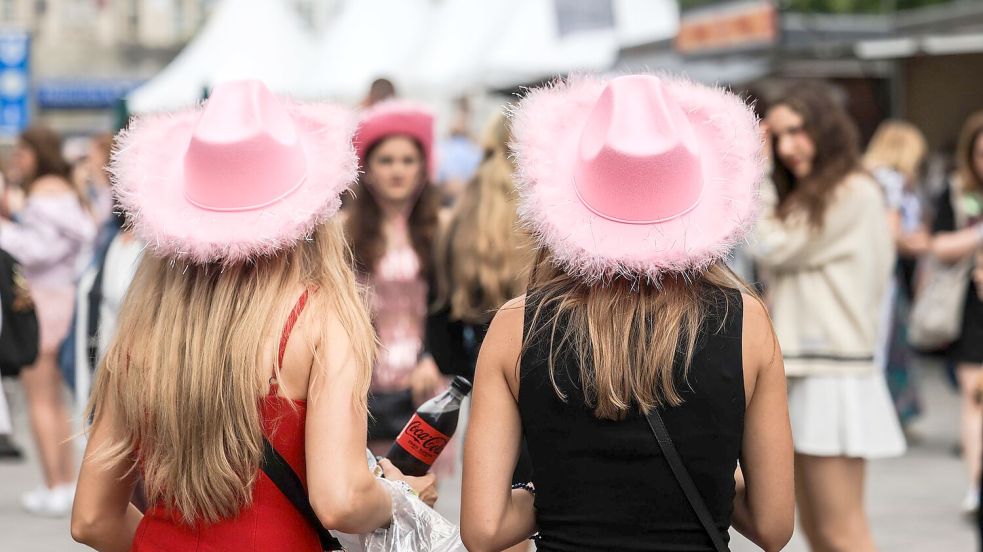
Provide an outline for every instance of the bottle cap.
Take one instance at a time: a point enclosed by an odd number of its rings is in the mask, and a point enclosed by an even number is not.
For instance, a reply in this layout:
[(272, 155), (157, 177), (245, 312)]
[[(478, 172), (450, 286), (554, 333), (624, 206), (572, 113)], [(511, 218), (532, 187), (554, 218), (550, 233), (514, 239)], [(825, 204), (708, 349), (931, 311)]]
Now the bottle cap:
[(462, 395), (467, 396), (470, 392), (472, 388), (472, 383), (467, 379), (461, 376), (455, 376), (451, 383), (451, 387), (459, 391)]

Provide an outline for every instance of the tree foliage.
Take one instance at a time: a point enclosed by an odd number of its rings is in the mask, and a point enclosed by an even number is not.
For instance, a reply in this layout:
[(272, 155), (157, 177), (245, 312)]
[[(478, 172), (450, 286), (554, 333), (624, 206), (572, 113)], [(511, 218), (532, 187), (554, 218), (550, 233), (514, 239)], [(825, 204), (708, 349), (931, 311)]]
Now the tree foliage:
[[(846, 14), (855, 13), (883, 13), (887, 11), (903, 10), (950, 2), (955, 0), (776, 0), (779, 6), (783, 11), (813, 13), (842, 13)], [(721, 4), (731, 0), (679, 0), (680, 7), (684, 10), (714, 4)]]

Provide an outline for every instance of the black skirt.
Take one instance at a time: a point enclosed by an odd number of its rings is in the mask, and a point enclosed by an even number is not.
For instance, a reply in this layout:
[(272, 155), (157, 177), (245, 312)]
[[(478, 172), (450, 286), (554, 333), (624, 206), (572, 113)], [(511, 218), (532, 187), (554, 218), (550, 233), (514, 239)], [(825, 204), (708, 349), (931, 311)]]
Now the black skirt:
[(971, 364), (983, 364), (983, 302), (980, 298), (975, 282), (971, 281), (969, 287), (964, 309), (961, 335), (953, 345), (950, 351), (952, 360), (958, 363)]

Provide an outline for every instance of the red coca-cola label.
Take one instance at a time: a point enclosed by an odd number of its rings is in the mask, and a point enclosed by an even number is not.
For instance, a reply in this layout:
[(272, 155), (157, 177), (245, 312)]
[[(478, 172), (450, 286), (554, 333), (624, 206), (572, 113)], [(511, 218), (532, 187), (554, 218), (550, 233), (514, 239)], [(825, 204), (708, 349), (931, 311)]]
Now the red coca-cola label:
[(434, 428), (415, 413), (409, 422), (396, 439), (398, 444), (411, 455), (427, 465), (432, 465), (435, 460), (445, 447), (449, 440), (448, 436)]

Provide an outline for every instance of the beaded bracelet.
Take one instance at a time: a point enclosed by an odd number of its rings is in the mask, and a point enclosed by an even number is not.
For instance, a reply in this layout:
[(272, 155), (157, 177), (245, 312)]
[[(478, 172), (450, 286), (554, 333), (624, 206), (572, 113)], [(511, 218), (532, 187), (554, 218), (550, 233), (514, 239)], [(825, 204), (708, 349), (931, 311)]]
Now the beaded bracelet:
[(524, 483), (516, 483), (511, 486), (512, 490), (521, 489), (525, 490), (535, 496), (536, 492), (534, 485), (530, 482), (526, 482)]

